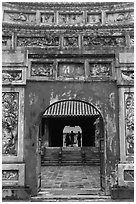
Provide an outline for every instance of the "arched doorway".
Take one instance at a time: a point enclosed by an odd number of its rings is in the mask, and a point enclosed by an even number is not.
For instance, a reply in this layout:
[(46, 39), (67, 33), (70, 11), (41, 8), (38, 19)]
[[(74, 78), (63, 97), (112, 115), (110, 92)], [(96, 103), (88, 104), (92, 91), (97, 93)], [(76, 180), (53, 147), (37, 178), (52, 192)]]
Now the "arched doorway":
[[(82, 143), (81, 147), (84, 151), (87, 147), (92, 148), (91, 151), (95, 150), (99, 150), (100, 164), (100, 182), (101, 188), (105, 189), (106, 185), (105, 178), (105, 169), (104, 154), (105, 150), (104, 133), (104, 129), (103, 120), (102, 116), (100, 112), (94, 105), (84, 101), (78, 100), (62, 100), (64, 101), (59, 101), (50, 105), (44, 112), (42, 118), (40, 136), (42, 145), (41, 145), (43, 149), (47, 148), (62, 148), (64, 145), (64, 133), (66, 133), (66, 131), (64, 131), (66, 127), (80, 127), (81, 133)], [(76, 147), (76, 142), (75, 145)]]

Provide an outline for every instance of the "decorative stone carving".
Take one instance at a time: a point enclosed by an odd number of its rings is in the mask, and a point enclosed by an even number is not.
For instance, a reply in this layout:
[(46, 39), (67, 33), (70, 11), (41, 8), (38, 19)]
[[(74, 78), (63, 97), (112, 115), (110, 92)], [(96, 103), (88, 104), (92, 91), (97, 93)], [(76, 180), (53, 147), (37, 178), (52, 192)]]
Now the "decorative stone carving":
[(38, 46), (42, 47), (51, 46), (59, 46), (59, 37), (53, 36), (49, 34), (44, 37), (18, 37), (17, 40), (17, 46)]
[(17, 155), (17, 151), (18, 131), (18, 121), (19, 97), (19, 93), (15, 92), (3, 92), (2, 95), (2, 135), (2, 153), (8, 155)]
[(11, 40), (11, 36), (2, 36), (2, 46), (6, 46), (10, 47), (12, 43)]
[(109, 63), (89, 63), (89, 68), (90, 72), (89, 76), (91, 77), (91, 76), (95, 77), (100, 76), (110, 76), (111, 74), (111, 64)]
[(54, 22), (54, 14), (52, 13), (53, 14), (49, 13), (41, 13), (41, 23), (48, 24), (53, 24)]
[(15, 70), (17, 71), (12, 70), (12, 71), (7, 70), (3, 70), (2, 73), (2, 81), (5, 83), (9, 83), (10, 82), (22, 80), (22, 71), (21, 70), (19, 71)]
[(130, 46), (133, 47), (134, 47), (134, 36), (130, 36)]
[(2, 170), (2, 180), (18, 180), (19, 176), (18, 174), (18, 170)]
[(66, 47), (78, 47), (78, 37), (73, 36), (71, 37), (64, 37), (64, 39), (63, 46)]
[(84, 36), (83, 39), (83, 46), (125, 46), (125, 37), (123, 36), (95, 36), (97, 37), (89, 36)]
[(135, 81), (134, 80), (134, 70), (122, 70), (121, 72), (121, 76), (123, 80), (131, 82)]
[(31, 76), (39, 76), (52, 77), (53, 75), (53, 63), (46, 63), (48, 62), (45, 63), (33, 62), (31, 68)]
[(65, 63), (61, 62), (60, 64), (59, 62), (58, 71), (58, 75), (61, 79), (61, 77), (64, 78), (70, 78), (74, 79), (73, 78), (75, 79), (81, 77), (81, 78), (84, 77), (84, 65), (81, 63)]
[(127, 181), (134, 181), (134, 170), (124, 170), (124, 180)]
[(90, 24), (100, 24), (101, 22), (101, 14), (87, 14), (87, 23)]
[(15, 12), (8, 12), (10, 11), (4, 13), (4, 20), (7, 21), (12, 21), (22, 23), (35, 23), (36, 21), (36, 14), (34, 13), (25, 13), (19, 12), (21, 13)]
[(134, 154), (134, 93), (125, 93), (125, 121), (126, 137), (126, 151), (127, 155), (132, 154)]
[(81, 13), (75, 14), (77, 13), (66, 13), (62, 14), (59, 14), (59, 24), (83, 24), (83, 14)]
[(128, 11), (126, 12), (122, 13), (124, 12), (116, 13), (107, 13), (107, 23), (123, 23), (121, 22), (125, 23), (129, 22), (134, 21), (134, 12), (132, 11)]

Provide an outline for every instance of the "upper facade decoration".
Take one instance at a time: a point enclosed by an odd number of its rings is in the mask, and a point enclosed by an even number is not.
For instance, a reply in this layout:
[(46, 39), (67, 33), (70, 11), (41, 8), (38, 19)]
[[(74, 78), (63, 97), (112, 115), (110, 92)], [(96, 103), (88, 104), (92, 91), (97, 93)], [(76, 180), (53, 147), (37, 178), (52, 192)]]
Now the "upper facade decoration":
[[(80, 26), (97, 25), (95, 26), (102, 25), (110, 25), (122, 23), (124, 24), (133, 23), (134, 21), (134, 12), (133, 8), (132, 3), (128, 4), (127, 2), (126, 5), (122, 3), (122, 7), (121, 5), (121, 1), (120, 4), (115, 3), (107, 5), (100, 3), (99, 4), (91, 3), (85, 6), (79, 3), (79, 4), (70, 3), (66, 5), (62, 4), (61, 9), (59, 5), (60, 4), (50, 4), (43, 4), (43, 6), (39, 6), (28, 4), (7, 3), (3, 3), (4, 12), (3, 13), (3, 22), (21, 24), (44, 25), (53, 26), (51, 25), (58, 26)], [(12, 10), (10, 9), (8, 8), (12, 8)]]

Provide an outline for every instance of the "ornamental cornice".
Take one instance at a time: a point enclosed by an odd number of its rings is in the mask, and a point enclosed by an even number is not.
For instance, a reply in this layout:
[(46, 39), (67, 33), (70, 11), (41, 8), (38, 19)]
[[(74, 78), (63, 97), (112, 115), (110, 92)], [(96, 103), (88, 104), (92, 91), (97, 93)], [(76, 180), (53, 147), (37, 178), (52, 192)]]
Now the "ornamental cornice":
[(18, 28), (22, 29), (26, 29), (26, 30), (30, 29), (45, 30), (54, 30), (54, 31), (66, 29), (69, 30), (84, 30), (91, 29), (89, 30), (98, 29), (116, 29), (120, 30), (125, 29), (123, 30), (128, 29), (134, 29), (134, 23), (130, 23), (126, 25), (120, 24), (121, 25), (116, 24), (112, 25), (107, 24), (103, 25), (32, 25), (26, 24), (28, 25), (13, 23), (7, 23), (3, 22), (2, 25), (3, 28), (9, 28), (15, 30), (13, 29), (18, 29)]

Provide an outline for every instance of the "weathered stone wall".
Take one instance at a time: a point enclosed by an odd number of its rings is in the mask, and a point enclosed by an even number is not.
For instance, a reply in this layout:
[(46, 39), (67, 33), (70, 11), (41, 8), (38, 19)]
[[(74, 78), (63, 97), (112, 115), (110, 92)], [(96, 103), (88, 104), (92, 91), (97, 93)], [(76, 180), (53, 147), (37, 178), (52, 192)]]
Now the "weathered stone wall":
[[(37, 180), (38, 136), (39, 124), (43, 111), (52, 103), (64, 99), (78, 99), (92, 103), (101, 111), (104, 120), (105, 154), (106, 192), (108, 193), (110, 187), (117, 185), (133, 186), (133, 158), (134, 142), (133, 131), (134, 127), (133, 118), (133, 94), (134, 72), (134, 53), (133, 3), (113, 3), (65, 3), (23, 3), (3, 3), (3, 24), (2, 28), (3, 58), (3, 69), (2, 73), (3, 89), (3, 186), (12, 187), (14, 182), (15, 186), (30, 187), (31, 193), (36, 195), (38, 183)], [(12, 195), (10, 191), (9, 197)]]

